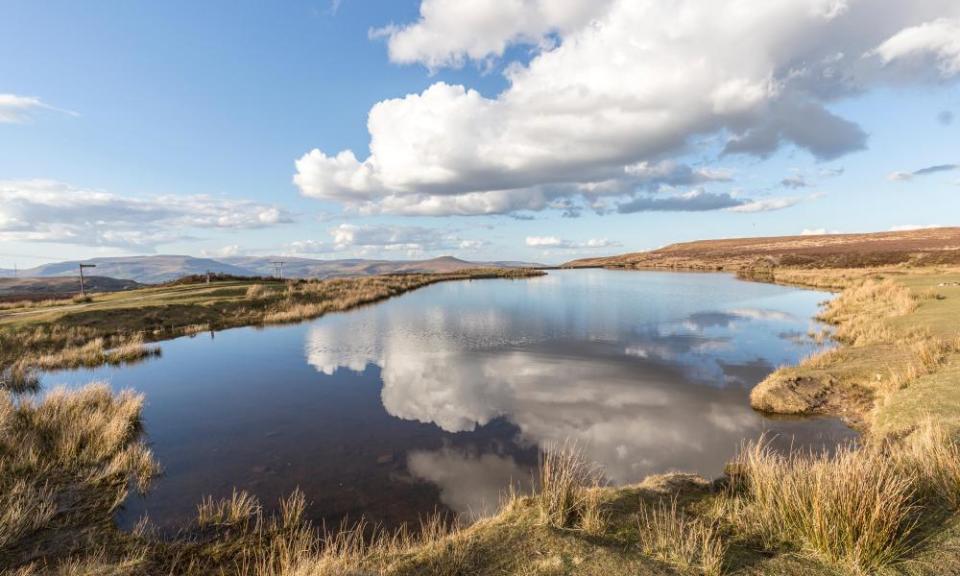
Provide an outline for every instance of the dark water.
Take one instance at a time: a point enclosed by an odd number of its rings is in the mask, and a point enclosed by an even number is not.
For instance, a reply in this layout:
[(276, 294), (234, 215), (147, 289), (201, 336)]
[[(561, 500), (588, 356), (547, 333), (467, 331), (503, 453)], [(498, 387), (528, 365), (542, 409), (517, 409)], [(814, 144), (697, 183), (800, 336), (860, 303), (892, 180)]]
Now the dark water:
[(134, 387), (146, 394), (145, 423), (148, 438), (165, 472), (145, 499), (132, 497), (120, 520), (129, 526), (145, 513), (160, 526), (176, 526), (191, 517), (202, 495), (228, 496), (234, 486), (254, 492), (267, 506), (299, 486), (311, 502), (310, 515), (329, 524), (348, 516), (394, 525), (443, 508), (474, 516), (489, 510), (510, 482), (528, 483), (541, 445), (553, 441), (575, 440), (615, 484), (637, 481), (652, 473), (679, 470), (717, 476), (743, 440), (771, 430), (796, 446), (828, 446), (853, 434), (836, 420), (768, 420), (749, 409), (748, 390), (778, 365), (795, 361), (813, 348), (804, 339), (823, 293), (735, 280), (727, 275), (581, 270), (553, 272), (539, 279), (456, 282), (435, 285), (377, 305), (296, 325), (263, 329), (243, 328), (162, 343), (163, 358), (132, 366), (44, 375), (44, 386), (106, 380), (116, 388)]

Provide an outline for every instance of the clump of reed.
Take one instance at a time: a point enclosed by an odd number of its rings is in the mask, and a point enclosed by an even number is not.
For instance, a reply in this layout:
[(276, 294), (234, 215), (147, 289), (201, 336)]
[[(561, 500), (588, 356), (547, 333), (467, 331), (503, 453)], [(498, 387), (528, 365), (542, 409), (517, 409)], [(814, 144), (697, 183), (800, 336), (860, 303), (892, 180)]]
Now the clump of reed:
[(638, 546), (644, 554), (684, 569), (694, 569), (707, 576), (717, 576), (723, 574), (728, 545), (720, 535), (716, 522), (711, 522), (684, 512), (680, 509), (676, 498), (660, 499), (655, 505), (641, 504), (638, 522)]
[(230, 498), (215, 500), (210, 496), (204, 498), (198, 506), (197, 517), (197, 523), (201, 528), (243, 525), (260, 515), (261, 509), (259, 502), (247, 492), (234, 490)]
[(604, 478), (596, 466), (588, 463), (579, 447), (569, 441), (564, 443), (547, 445), (541, 452), (538, 477), (538, 485), (535, 496), (542, 522), (548, 526), (560, 529), (572, 529), (582, 524), (585, 517), (590, 525), (600, 520), (599, 501), (591, 494), (591, 490), (602, 485)]
[[(16, 398), (10, 392), (0, 391), (0, 551), (11, 553), (23, 548), (30, 554), (71, 552), (73, 546), (82, 546), (82, 541), (73, 542), (69, 536), (71, 530), (83, 531), (98, 523), (109, 522), (113, 511), (122, 503), (131, 487), (145, 491), (158, 468), (149, 449), (140, 440), (140, 416), (143, 398), (129, 391), (114, 394), (106, 384), (93, 384), (77, 390), (54, 389), (41, 399), (30, 396)], [(25, 544), (33, 534), (54, 529), (58, 530), (59, 538), (37, 540), (44, 545), (58, 547), (55, 551), (34, 549), (38, 544)]]
[(869, 574), (905, 559), (917, 544), (915, 540), (928, 474), (918, 462), (938, 449), (931, 443), (917, 443), (909, 453), (898, 445), (885, 446), (839, 447), (834, 454), (793, 452), (780, 455), (762, 441), (745, 447), (731, 466), (733, 494), (730, 498), (744, 497), (736, 519), (739, 529), (746, 532), (755, 531), (768, 546), (792, 547), (812, 554), (829, 563), (859, 574)]
[(242, 496), (225, 500), (213, 508), (228, 507), (235, 501), (251, 502), (240, 510), (251, 514), (239, 523), (242, 540), (257, 542), (256, 546), (242, 547), (235, 562), (238, 576), (296, 576), (406, 573), (429, 574), (433, 576), (453, 576), (470, 572), (476, 561), (474, 547), (459, 524), (447, 522), (442, 515), (435, 514), (421, 521), (418, 529), (412, 530), (404, 526), (394, 531), (383, 530), (362, 520), (353, 524), (343, 523), (334, 530), (315, 530), (304, 518), (305, 496), (299, 490), (280, 502), (279, 513), (266, 518), (256, 500)]
[(245, 293), (245, 298), (248, 300), (256, 300), (264, 298), (268, 293), (264, 285), (260, 284), (255, 284), (248, 287)]

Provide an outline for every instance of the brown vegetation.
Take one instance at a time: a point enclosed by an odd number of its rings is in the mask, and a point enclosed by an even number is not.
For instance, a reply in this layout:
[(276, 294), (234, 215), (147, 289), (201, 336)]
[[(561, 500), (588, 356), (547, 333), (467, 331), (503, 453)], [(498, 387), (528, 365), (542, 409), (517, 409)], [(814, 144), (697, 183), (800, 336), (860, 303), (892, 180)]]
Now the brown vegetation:
[(671, 269), (744, 271), (745, 275), (761, 280), (768, 280), (769, 268), (774, 267), (824, 269), (837, 268), (859, 268), (898, 265), (939, 265), (960, 264), (960, 228), (936, 228), (912, 231), (859, 234), (840, 234), (711, 240), (675, 244), (653, 251), (571, 261), (564, 267), (666, 268)]

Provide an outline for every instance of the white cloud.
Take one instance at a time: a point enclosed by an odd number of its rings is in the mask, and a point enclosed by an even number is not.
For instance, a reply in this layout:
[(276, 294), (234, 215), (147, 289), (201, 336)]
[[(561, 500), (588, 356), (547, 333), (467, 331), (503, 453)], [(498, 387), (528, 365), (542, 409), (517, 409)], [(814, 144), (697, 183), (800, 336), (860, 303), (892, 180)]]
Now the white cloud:
[(228, 245), (212, 250), (203, 250), (200, 254), (206, 257), (231, 257), (239, 255), (241, 252), (240, 246), (236, 244)]
[(926, 167), (910, 172), (900, 171), (896, 171), (889, 174), (887, 178), (891, 181), (908, 181), (917, 176), (924, 176), (937, 173), (954, 171), (960, 169), (960, 164), (940, 164)]
[(290, 214), (276, 207), (248, 201), (227, 199), (201, 195), (187, 196), (168, 195), (147, 197), (122, 196), (108, 192), (81, 188), (50, 180), (23, 180), (19, 181), (0, 181), (0, 241), (19, 241), (55, 242), (87, 246), (105, 246), (129, 249), (152, 250), (158, 245), (188, 238), (193, 231), (203, 229), (241, 229), (260, 228), (293, 221)]
[(564, 241), (558, 237), (552, 236), (548, 236), (544, 237), (526, 237), (526, 245), (532, 247), (553, 247), (562, 245)]
[(797, 197), (777, 197), (751, 201), (729, 208), (728, 211), (748, 213), (761, 212), (779, 210), (791, 207), (803, 201), (803, 198)]
[(604, 238), (592, 238), (584, 242), (576, 242), (559, 238), (555, 236), (527, 236), (525, 242), (528, 247), (569, 250), (590, 249), (599, 249), (622, 246), (621, 243)]
[(69, 111), (56, 108), (46, 104), (38, 98), (6, 93), (0, 93), (0, 124), (7, 123), (20, 123), (28, 121), (31, 117), (33, 113), (42, 110), (52, 110), (72, 115), (76, 115), (76, 113)]
[(467, 250), (474, 250), (485, 245), (483, 240), (462, 238), (457, 231), (443, 229), (412, 226), (378, 225), (360, 225), (344, 223), (328, 230), (331, 240), (327, 242), (315, 240), (296, 241), (287, 245), (288, 252), (295, 254), (311, 254), (341, 252), (350, 252), (365, 255), (388, 252), (402, 252), (412, 256), (428, 252)]
[(819, 159), (831, 159), (865, 146), (866, 136), (859, 126), (830, 112), (829, 104), (887, 81), (882, 59), (862, 57), (907, 28), (941, 17), (960, 16), (960, 3), (946, 0), (866, 0), (848, 3), (836, 0), (724, 1), (673, 0), (585, 2), (514, 0), (507, 2), (424, 0), (418, 22), (385, 30), (394, 61), (443, 66), (500, 56), (511, 43), (530, 43), (535, 53), (528, 63), (515, 62), (505, 68), (509, 87), (492, 98), (463, 86), (437, 82), (422, 92), (378, 102), (369, 113), (370, 151), (363, 159), (348, 150), (333, 154), (315, 149), (298, 159), (295, 182), (305, 196), (338, 202), (358, 212), (418, 215), (491, 214), (551, 208), (563, 199), (591, 206), (604, 195), (628, 205), (650, 168), (688, 151), (692, 140), (709, 134), (728, 138), (724, 153), (767, 156), (786, 144), (804, 149)]
[(806, 228), (801, 231), (800, 236), (810, 236), (832, 234), (838, 234), (841, 232), (837, 230), (829, 230), (825, 228), (818, 228), (812, 229)]
[(887, 64), (896, 61), (914, 61), (925, 58), (933, 58), (942, 76), (949, 77), (960, 73), (960, 19), (939, 18), (932, 21), (905, 28), (878, 46), (874, 52)]
[(901, 225), (893, 226), (888, 230), (892, 232), (903, 231), (912, 231), (916, 230), (938, 228), (943, 226), (938, 224), (926, 225), (922, 225), (908, 224), (906, 225)]
[(573, 2), (566, 0), (512, 0), (492, 2), (488, 0), (422, 0), (419, 20), (409, 25), (392, 25), (371, 31), (371, 37), (387, 37), (390, 60), (402, 64), (421, 63), (432, 69), (451, 66), (460, 67), (468, 60), (482, 61), (492, 57), (501, 57), (509, 44), (520, 43), (550, 45), (552, 33), (566, 34), (579, 28), (604, 12), (612, 0), (593, 0), (589, 2)]

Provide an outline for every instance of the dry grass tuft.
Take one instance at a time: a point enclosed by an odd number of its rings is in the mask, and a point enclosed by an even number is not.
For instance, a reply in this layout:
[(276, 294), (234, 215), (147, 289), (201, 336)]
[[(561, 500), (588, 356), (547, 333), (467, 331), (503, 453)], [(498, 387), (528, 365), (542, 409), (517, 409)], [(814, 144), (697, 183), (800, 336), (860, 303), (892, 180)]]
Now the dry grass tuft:
[(944, 427), (934, 420), (927, 418), (918, 425), (916, 429), (899, 443), (891, 452), (892, 459), (903, 475), (907, 476), (920, 470), (918, 493), (924, 500), (937, 506), (945, 505), (954, 510), (960, 509), (960, 446)]
[(810, 552), (828, 562), (858, 573), (870, 573), (904, 559), (913, 548), (912, 537), (917, 526), (919, 470), (902, 466), (880, 449), (843, 447), (834, 454), (777, 454), (764, 442), (745, 447), (733, 465), (735, 485), (744, 490), (748, 502), (740, 518), (742, 529), (759, 531), (766, 543), (779, 542)]
[(197, 515), (197, 523), (201, 528), (214, 527), (227, 527), (244, 526), (261, 515), (261, 507), (259, 501), (247, 492), (234, 489), (230, 498), (215, 500), (210, 496), (205, 497), (198, 506)]
[(590, 489), (600, 486), (602, 482), (602, 476), (595, 466), (588, 464), (579, 448), (574, 444), (567, 442), (562, 444), (547, 445), (541, 453), (539, 471), (539, 485), (536, 498), (540, 511), (541, 521), (546, 525), (554, 528), (567, 529), (576, 527), (581, 521), (585, 511), (590, 507)]
[(917, 299), (908, 288), (890, 279), (879, 280), (867, 279), (859, 284), (845, 289), (839, 296), (828, 303), (826, 309), (820, 316), (822, 320), (837, 325), (836, 338), (846, 343), (858, 345), (889, 341), (895, 336), (886, 319), (905, 315), (915, 310), (917, 306)]
[(246, 289), (245, 296), (246, 300), (256, 300), (261, 299), (268, 295), (268, 292), (263, 284), (255, 284)]
[[(88, 526), (111, 521), (112, 513), (127, 495), (129, 485), (144, 491), (158, 469), (148, 448), (140, 442), (140, 415), (143, 398), (128, 391), (114, 395), (106, 384), (94, 384), (78, 390), (54, 389), (41, 400), (30, 397), (16, 399), (8, 392), (0, 391), (0, 551), (11, 551), (33, 546), (27, 544), (33, 535), (56, 529), (60, 537), (58, 552), (71, 552), (71, 546), (83, 546), (80, 541), (73, 542), (69, 535), (71, 530), (85, 530)], [(31, 554), (44, 554), (41, 548)]]
[(708, 576), (723, 574), (725, 558), (728, 546), (720, 536), (715, 524), (687, 515), (678, 509), (677, 501), (674, 497), (667, 502), (663, 500), (652, 506), (641, 505), (638, 523), (639, 533), (638, 547), (645, 554), (684, 569), (692, 568)]

